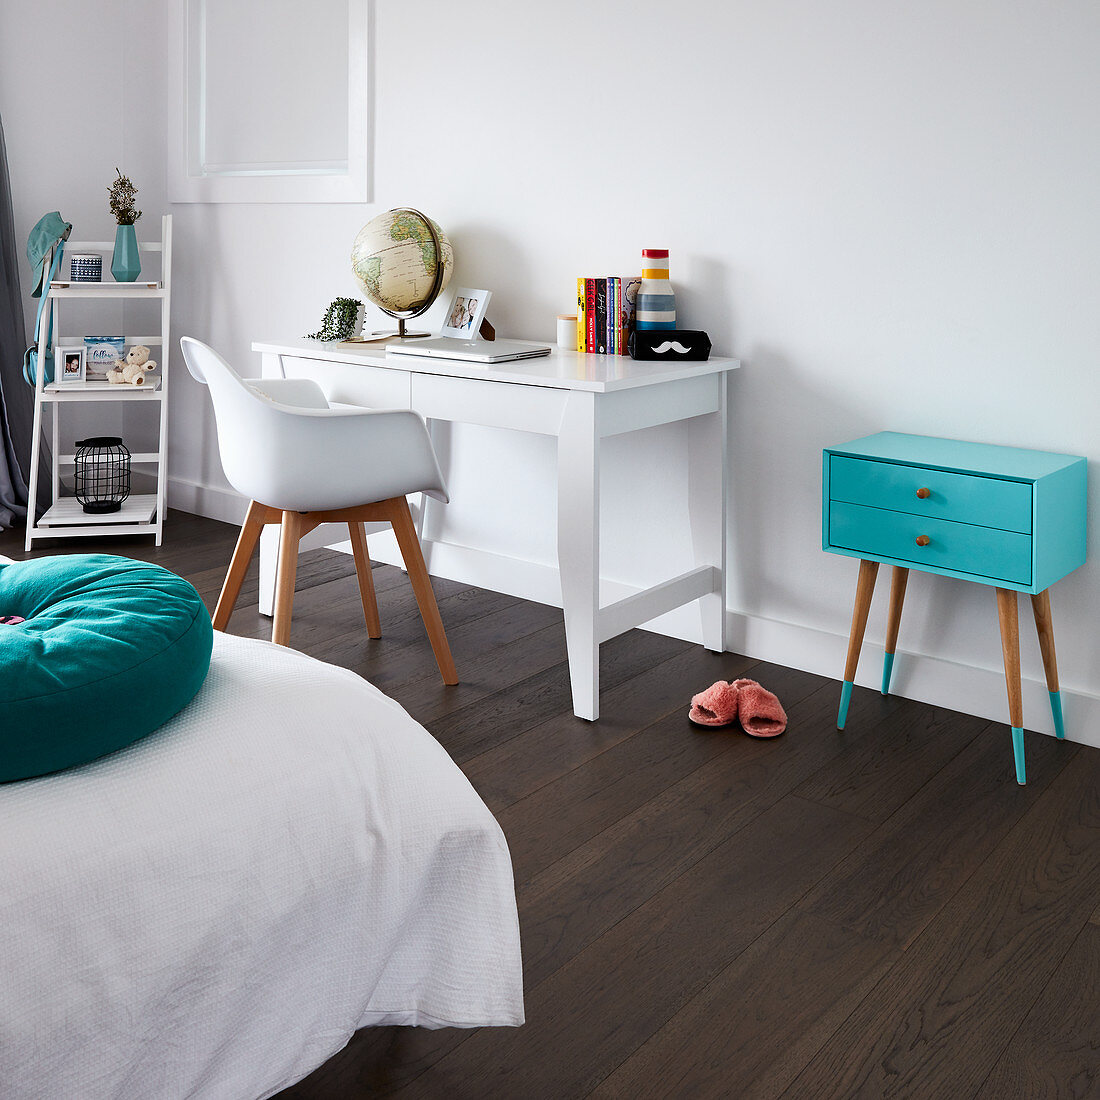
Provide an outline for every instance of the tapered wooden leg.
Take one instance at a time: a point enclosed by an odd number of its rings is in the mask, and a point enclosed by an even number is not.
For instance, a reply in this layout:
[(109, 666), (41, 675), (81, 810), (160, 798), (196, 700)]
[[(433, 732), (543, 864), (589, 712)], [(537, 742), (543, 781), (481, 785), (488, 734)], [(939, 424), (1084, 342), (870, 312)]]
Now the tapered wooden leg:
[(406, 499), (401, 497), (385, 503), (390, 505), (390, 519), (406, 568), (444, 683), (448, 685), (458, 684), (458, 677), (415, 529)]
[(269, 509), (251, 500), (212, 619), (213, 629), (224, 632), (227, 627), (260, 535)]
[(1056, 734), (1058, 738), (1064, 738), (1065, 734), (1060, 695), (1052, 617), (1049, 596), (1049, 588), (1036, 595), (1031, 596), (1032, 607), (1042, 656)]
[(302, 513), (284, 510), (282, 520), (272, 636), (274, 644), (287, 646), (289, 642), (298, 553), (305, 517)]
[(844, 679), (837, 721), (837, 729), (843, 729), (846, 721), (846, 717), (853, 686), (878, 570), (879, 563), (861, 559), (857, 582), (857, 586)]
[(884, 695), (888, 694), (904, 599), (909, 572), (907, 567), (894, 566), (892, 572), (890, 600), (881, 692)]
[(1018, 621), (1017, 592), (997, 587), (996, 594), (1007, 692), (1015, 762), (1018, 783), (1025, 784), (1026, 778), (1023, 744), (1022, 701)]
[(348, 527), (350, 532), (353, 554), (363, 609), (369, 637), (373, 639), (382, 638), (381, 626), (364, 527), (361, 522), (349, 522)]

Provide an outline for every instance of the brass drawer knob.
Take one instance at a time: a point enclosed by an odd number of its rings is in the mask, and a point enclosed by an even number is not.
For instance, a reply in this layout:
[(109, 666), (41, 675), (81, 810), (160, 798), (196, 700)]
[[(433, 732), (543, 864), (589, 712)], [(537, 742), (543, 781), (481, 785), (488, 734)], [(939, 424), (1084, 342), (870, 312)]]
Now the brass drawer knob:
[(928, 545), (931, 541), (928, 535), (918, 535), (915, 540), (917, 545), (923, 547)]
[(921, 499), (927, 499), (930, 495), (930, 490), (926, 487), (919, 487), (916, 492), (916, 496)]

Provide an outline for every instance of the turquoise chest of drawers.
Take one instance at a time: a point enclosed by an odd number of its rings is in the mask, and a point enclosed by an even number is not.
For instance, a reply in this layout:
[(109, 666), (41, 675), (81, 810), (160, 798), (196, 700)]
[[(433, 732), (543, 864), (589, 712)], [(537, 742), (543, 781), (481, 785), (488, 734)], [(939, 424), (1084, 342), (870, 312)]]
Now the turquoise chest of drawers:
[(882, 689), (888, 693), (908, 574), (910, 568), (993, 586), (996, 592), (1017, 779), (1025, 783), (1017, 592), (1030, 594), (1057, 736), (1064, 736), (1048, 587), (1086, 561), (1086, 460), (1082, 457), (883, 431), (823, 452), (822, 549), (861, 560), (837, 726), (844, 727), (879, 564), (893, 566)]

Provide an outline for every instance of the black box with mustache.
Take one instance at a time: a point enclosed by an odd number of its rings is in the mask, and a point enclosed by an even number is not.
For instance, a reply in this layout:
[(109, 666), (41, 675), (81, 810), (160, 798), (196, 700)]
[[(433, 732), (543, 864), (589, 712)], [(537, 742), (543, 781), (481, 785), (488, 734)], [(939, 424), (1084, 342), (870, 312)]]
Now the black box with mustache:
[(706, 332), (695, 330), (634, 330), (629, 337), (628, 348), (631, 358), (641, 361), (704, 361), (708, 359), (711, 349), (711, 342)]

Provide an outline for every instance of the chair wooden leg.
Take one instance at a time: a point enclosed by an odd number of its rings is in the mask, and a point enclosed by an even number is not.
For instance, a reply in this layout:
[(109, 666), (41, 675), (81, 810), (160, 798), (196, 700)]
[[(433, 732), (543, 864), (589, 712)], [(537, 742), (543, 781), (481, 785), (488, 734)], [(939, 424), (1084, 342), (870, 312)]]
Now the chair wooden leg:
[(245, 521), (241, 529), (212, 620), (213, 629), (225, 632), (238, 597), (241, 587), (264, 525), (268, 509), (252, 500), (249, 505)]
[(456, 685), (459, 681), (419, 542), (407, 502), (402, 496), (386, 502), (390, 507), (390, 519), (444, 683), (448, 685)]
[(272, 640), (277, 645), (287, 646), (289, 642), (299, 544), (303, 530), (305, 517), (301, 512), (283, 511), (273, 623)]
[(888, 694), (901, 617), (909, 570), (904, 567), (894, 566), (892, 572), (888, 623), (885, 647), (881, 693), (884, 695)]
[(1018, 599), (1016, 591), (997, 588), (996, 593), (1002, 648), (1016, 771), (1018, 783), (1024, 784), (1026, 779), (1023, 742), (1022, 701), (1018, 623)]
[(369, 637), (373, 639), (382, 638), (380, 620), (364, 528), (361, 522), (348, 522), (362, 604)]
[(837, 728), (843, 729), (846, 721), (846, 717), (853, 686), (878, 570), (879, 563), (861, 559), (857, 583), (857, 587), (840, 706), (838, 711)]
[(1064, 738), (1065, 734), (1061, 704), (1052, 617), (1049, 596), (1049, 588), (1040, 593), (1031, 596), (1032, 608), (1040, 646), (1056, 734), (1059, 739)]

